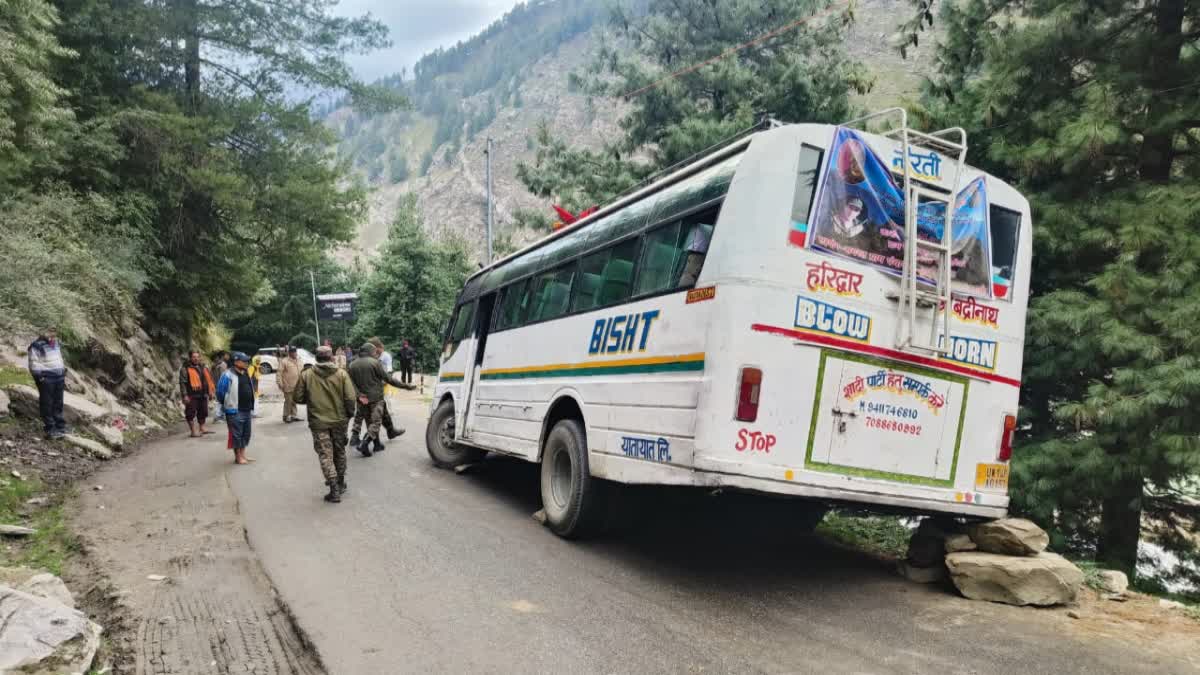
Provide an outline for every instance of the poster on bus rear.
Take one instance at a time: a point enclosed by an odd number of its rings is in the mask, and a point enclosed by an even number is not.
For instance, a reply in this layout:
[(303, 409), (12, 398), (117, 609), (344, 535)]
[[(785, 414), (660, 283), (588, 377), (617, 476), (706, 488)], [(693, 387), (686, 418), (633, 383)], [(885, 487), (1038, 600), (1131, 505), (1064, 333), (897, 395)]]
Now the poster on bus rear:
[[(850, 129), (839, 128), (836, 133), (812, 227), (813, 248), (869, 264), (892, 274), (898, 274), (903, 270), (905, 198), (890, 167), (877, 155), (860, 135)], [(986, 186), (981, 176), (957, 195), (952, 223), (951, 266), (952, 290), (957, 293), (991, 298), (991, 253)], [(919, 204), (917, 218), (918, 237), (930, 241), (941, 241), (946, 206), (940, 202)], [(918, 248), (918, 277), (927, 283), (934, 283), (938, 273), (937, 258), (932, 252)], [(931, 153), (921, 161), (941, 161), (936, 154)]]

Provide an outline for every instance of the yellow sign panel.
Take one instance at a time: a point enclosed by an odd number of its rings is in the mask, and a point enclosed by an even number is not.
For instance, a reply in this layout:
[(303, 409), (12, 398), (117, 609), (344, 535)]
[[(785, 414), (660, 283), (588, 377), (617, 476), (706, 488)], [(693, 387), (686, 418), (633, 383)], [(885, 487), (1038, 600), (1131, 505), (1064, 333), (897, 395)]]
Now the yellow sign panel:
[(1006, 491), (1008, 487), (1009, 471), (1009, 466), (1006, 464), (994, 463), (977, 463), (975, 486), (977, 490), (997, 490)]

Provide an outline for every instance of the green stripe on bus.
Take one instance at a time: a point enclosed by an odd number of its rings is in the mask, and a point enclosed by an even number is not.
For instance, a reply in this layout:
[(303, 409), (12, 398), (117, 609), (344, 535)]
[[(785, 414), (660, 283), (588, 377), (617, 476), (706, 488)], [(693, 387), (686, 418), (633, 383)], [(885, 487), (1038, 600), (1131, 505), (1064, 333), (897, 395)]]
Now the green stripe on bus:
[(600, 364), (580, 367), (516, 372), (483, 373), (480, 379), (487, 380), (541, 378), (584, 376), (642, 374), (672, 372), (695, 372), (704, 370), (704, 360), (660, 363), (620, 365), (611, 366)]

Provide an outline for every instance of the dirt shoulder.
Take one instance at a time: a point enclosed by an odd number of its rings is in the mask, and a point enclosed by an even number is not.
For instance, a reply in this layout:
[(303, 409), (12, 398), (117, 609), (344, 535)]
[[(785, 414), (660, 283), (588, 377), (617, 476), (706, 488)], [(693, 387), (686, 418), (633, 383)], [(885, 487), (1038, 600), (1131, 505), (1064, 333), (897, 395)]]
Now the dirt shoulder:
[(90, 597), (100, 605), (108, 604), (110, 627), (106, 627), (116, 673), (323, 673), (322, 667), (291, 620), (247, 542), (238, 502), (227, 483), (227, 472), (233, 470), (223, 432), (195, 440), (178, 434), (146, 446), (133, 456), (106, 465), (78, 486), (78, 497), (68, 504), (68, 517), (86, 553), (76, 564), (75, 576), (92, 579)]

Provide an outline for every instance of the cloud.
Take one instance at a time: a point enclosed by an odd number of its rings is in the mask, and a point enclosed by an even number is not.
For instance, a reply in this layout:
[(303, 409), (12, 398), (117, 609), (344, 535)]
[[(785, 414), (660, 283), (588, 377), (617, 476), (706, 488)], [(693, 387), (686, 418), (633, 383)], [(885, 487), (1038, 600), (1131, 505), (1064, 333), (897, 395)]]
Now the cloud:
[(348, 61), (360, 77), (369, 81), (412, 67), (420, 57), (438, 47), (448, 47), (479, 32), (517, 4), (517, 0), (342, 0), (333, 11), (340, 16), (359, 16), (369, 13), (387, 26), (393, 46), (385, 50), (349, 56)]

